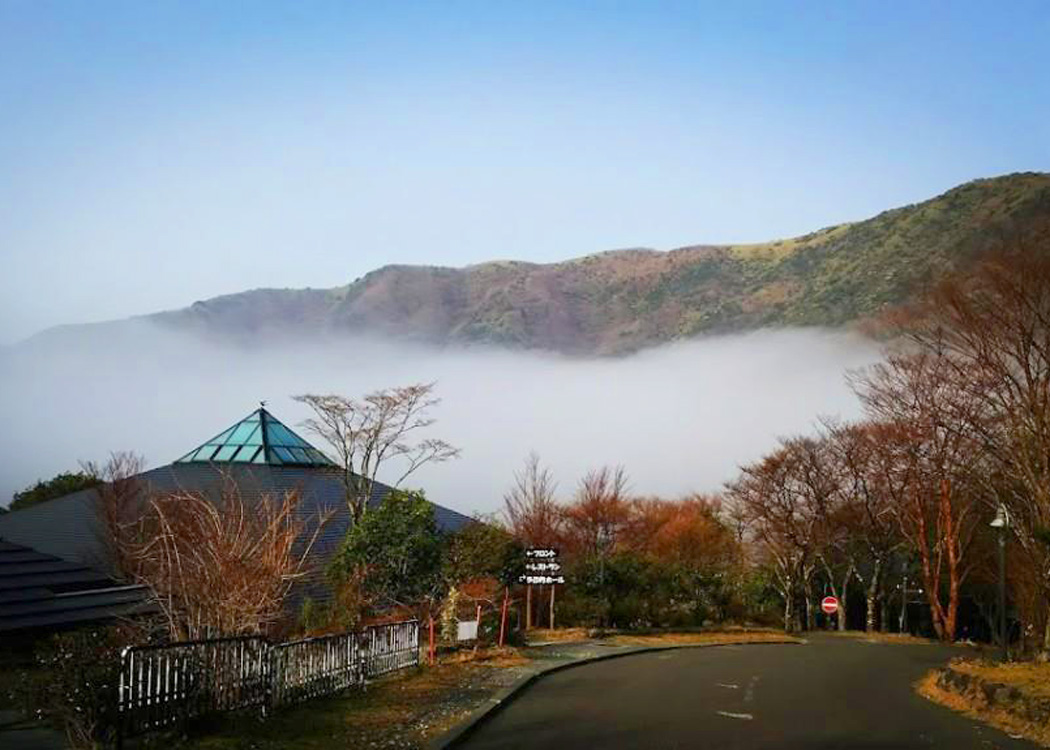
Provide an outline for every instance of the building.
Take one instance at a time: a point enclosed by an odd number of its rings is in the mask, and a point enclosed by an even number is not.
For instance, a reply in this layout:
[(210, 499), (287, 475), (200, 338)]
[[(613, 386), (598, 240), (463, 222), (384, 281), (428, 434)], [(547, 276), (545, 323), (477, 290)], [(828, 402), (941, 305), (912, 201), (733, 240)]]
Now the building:
[[(295, 489), (302, 496), (296, 512), (307, 525), (324, 513), (333, 513), (311, 551), (310, 566), (314, 571), (308, 586), (311, 597), (324, 599), (321, 571), (346, 535), (350, 519), (346, 504), (342, 468), (331, 462), (324, 454), (278, 420), (264, 408), (259, 409), (170, 464), (144, 472), (136, 478), (148, 492), (163, 493), (177, 491), (211, 494), (219, 492), (224, 481), (233, 480), (246, 500), (266, 494), (277, 497)], [(33, 554), (51, 558), (54, 563), (88, 568), (103, 574), (112, 573), (97, 513), (98, 491), (87, 489), (0, 516), (0, 541), (32, 549)], [(434, 503), (434, 518), (439, 529), (451, 533), (471, 521), (469, 517)], [(376, 482), (369, 505), (376, 506), (392, 488)], [(0, 597), (0, 619), (5, 602)]]

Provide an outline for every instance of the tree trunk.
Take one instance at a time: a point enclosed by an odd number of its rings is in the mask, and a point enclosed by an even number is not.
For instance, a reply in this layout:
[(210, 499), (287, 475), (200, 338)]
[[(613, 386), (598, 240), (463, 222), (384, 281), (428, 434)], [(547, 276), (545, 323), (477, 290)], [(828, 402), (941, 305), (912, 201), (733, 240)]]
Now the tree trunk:
[(876, 559), (869, 582), (867, 592), (866, 631), (870, 633), (875, 630), (875, 624), (877, 600), (879, 592), (881, 565), (881, 560)]
[(815, 629), (815, 616), (812, 595), (812, 587), (807, 576), (804, 586), (805, 625), (806, 630), (811, 631)]
[(854, 573), (854, 564), (851, 562), (847, 569), (842, 581), (840, 601), (840, 605), (837, 614), (837, 624), (839, 632), (845, 632), (847, 628), (847, 609), (849, 582)]
[(793, 587), (789, 579), (785, 585), (784, 596), (785, 601), (784, 616), (784, 627), (785, 633), (793, 633), (795, 629), (794, 627), (795, 619)]

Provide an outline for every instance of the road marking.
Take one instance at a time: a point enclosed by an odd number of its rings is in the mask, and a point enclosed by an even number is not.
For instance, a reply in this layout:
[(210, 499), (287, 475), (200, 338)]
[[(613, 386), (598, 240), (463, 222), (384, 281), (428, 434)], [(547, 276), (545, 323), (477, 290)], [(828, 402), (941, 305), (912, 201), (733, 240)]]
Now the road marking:
[(735, 684), (716, 683), (717, 686), (730, 689), (739, 689), (739, 685)]
[(756, 675), (751, 678), (747, 687), (744, 697), (744, 702), (747, 703), (751, 702), (753, 698), (754, 688), (756, 684), (760, 678)]
[(737, 713), (721, 711), (716, 711), (717, 714), (730, 718), (745, 720), (753, 720), (753, 715), (749, 713)]

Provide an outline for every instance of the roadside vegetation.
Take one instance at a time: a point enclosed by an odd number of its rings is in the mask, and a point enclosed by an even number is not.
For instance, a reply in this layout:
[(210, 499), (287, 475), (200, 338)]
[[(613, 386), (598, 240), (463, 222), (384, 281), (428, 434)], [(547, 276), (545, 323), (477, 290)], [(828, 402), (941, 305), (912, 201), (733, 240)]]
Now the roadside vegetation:
[(1050, 748), (1050, 663), (996, 663), (972, 659), (956, 658), (945, 668), (931, 671), (916, 685), (920, 694), (932, 701), (990, 724), (1014, 736), (1021, 736)]
[(365, 689), (307, 703), (279, 712), (262, 722), (254, 715), (241, 715), (218, 719), (192, 727), (182, 736), (165, 736), (143, 741), (143, 750), (162, 747), (183, 750), (318, 750), (331, 748), (392, 749), (421, 748), (431, 739), (446, 731), (464, 718), (495, 690), (515, 679), (518, 669), (529, 662), (510, 649), (494, 652), (470, 653), (443, 658), (435, 665), (395, 674), (371, 684)]

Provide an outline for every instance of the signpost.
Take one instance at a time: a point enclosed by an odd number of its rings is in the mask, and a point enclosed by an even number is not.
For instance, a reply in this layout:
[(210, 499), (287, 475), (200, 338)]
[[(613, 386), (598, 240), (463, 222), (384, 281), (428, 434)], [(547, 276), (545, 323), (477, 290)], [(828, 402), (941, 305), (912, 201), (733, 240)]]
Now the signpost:
[(839, 608), (839, 603), (836, 597), (830, 596), (825, 596), (821, 602), (821, 608), (824, 613), (830, 616), (835, 614)]
[(526, 549), (525, 573), (519, 576), (519, 582), (530, 585), (545, 585), (564, 584), (565, 580), (561, 572), (561, 565), (558, 561), (558, 553), (556, 549), (545, 548), (541, 549)]
[(519, 582), (527, 586), (527, 606), (526, 629), (531, 628), (531, 585), (551, 585), (550, 596), (550, 628), (554, 628), (554, 597), (555, 585), (563, 585), (566, 581), (561, 572), (561, 565), (558, 559), (558, 550), (550, 548), (530, 548), (525, 551), (525, 572), (519, 576)]

